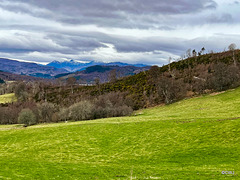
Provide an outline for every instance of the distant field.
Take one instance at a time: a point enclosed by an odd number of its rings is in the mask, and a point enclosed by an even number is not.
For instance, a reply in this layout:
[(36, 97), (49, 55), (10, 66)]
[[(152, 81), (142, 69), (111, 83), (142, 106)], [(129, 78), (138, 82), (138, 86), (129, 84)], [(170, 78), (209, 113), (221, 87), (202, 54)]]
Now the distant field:
[(12, 94), (8, 94), (0, 95), (0, 103), (10, 103), (14, 101), (16, 101), (16, 97), (15, 97), (14, 93), (10, 93)]
[(113, 118), (90, 121), (39, 125), (26, 128), (19, 127), (19, 125), (7, 126), (0, 126), (0, 179), (100, 179), (104, 180), (111, 179), (129, 180), (136, 179), (240, 179), (240, 89), (230, 91), (216, 95), (210, 95), (186, 100), (167, 106), (157, 107), (136, 112), (133, 117)]

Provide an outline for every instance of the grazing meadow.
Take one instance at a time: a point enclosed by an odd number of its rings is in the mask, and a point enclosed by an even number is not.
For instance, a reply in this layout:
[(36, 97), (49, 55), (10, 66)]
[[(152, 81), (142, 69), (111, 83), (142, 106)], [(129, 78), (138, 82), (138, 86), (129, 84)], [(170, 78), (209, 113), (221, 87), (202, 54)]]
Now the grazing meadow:
[[(162, 106), (141, 110), (134, 112), (132, 116), (75, 122), (36, 125), (25, 128), (20, 125), (0, 125), (0, 179), (104, 179), (118, 179), (122, 180), (133, 179), (240, 179), (240, 88), (216, 94), (213, 94), (184, 100), (170, 105)], [(4, 99), (0, 96), (0, 100)]]

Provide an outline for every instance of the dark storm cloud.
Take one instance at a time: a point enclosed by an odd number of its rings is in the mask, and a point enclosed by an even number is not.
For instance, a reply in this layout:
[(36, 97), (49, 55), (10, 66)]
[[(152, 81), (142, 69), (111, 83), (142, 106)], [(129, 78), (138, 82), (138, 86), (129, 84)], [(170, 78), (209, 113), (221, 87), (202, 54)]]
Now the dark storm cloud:
[(55, 43), (63, 47), (67, 47), (73, 51), (79, 52), (84, 51), (90, 51), (100, 47), (104, 47), (104, 45), (99, 42), (97, 38), (97, 37), (87, 35), (87, 32), (84, 36), (84, 34), (72, 35), (62, 34), (50, 33), (45, 37), (49, 39), (50, 39)]
[[(134, 52), (138, 53), (142, 52), (165, 51), (170, 52), (176, 54), (180, 53), (188, 48), (182, 43), (186, 40), (185, 39), (175, 38), (168, 38), (160, 36), (154, 37), (149, 37), (141, 38), (125, 36), (109, 35), (104, 33), (92, 32), (87, 32), (89, 33), (84, 32), (80, 33), (81, 32), (74, 33), (66, 32), (59, 32), (59, 34), (54, 33), (50, 33), (47, 37), (56, 43), (62, 46), (70, 47), (75, 50), (84, 51), (84, 48), (89, 48), (89, 50), (92, 48), (107, 47), (101, 43), (106, 43), (114, 45), (117, 51), (125, 53)], [(63, 33), (66, 35), (61, 34)]]
[(39, 7), (48, 9), (54, 12), (64, 12), (67, 14), (81, 14), (96, 17), (109, 17), (109, 15), (113, 14), (117, 15), (113, 18), (120, 17), (116, 12), (126, 12), (132, 14), (142, 14), (146, 13), (155, 14), (164, 13), (171, 14), (186, 13), (193, 12), (208, 8), (216, 8), (216, 3), (212, 0), (200, 0), (196, 1), (188, 0), (147, 0), (149, 1), (143, 0), (84, 0), (40, 0), (42, 1), (36, 0), (12, 0), (18, 2), (22, 2), (31, 4)]
[(12, 53), (16, 52), (17, 53), (22, 53), (37, 52), (35, 51), (42, 52), (47, 52), (45, 53), (52, 52), (63, 52), (67, 50), (68, 48), (61, 46), (53, 42), (52, 40), (40, 37), (36, 37), (36, 34), (29, 33), (31, 34), (13, 33), (15, 34), (10, 34), (6, 37), (0, 37), (0, 52), (5, 52)]
[(0, 37), (0, 52), (9, 53), (18, 53), (41, 52), (56, 52), (66, 54), (77, 54), (86, 51), (91, 51), (97, 48), (101, 47), (105, 47), (106, 46), (97, 41), (99, 40), (97, 38), (85, 36), (83, 35), (68, 35), (52, 33), (46, 33), (43, 37), (36, 34), (31, 33), (27, 34), (16, 33), (6, 38), (4, 38)]
[(168, 15), (175, 15), (180, 14), (195, 13), (207, 9), (216, 8), (217, 5), (215, 1), (211, 0), (200, 0), (196, 1), (188, 0), (147, 0), (91, 0), (44, 0), (14, 0), (9, 3), (2, 3), (1, 6), (5, 9), (12, 11), (30, 14), (36, 17), (41, 17), (55, 20), (61, 22), (72, 24), (95, 24), (100, 26), (131, 27), (133, 28), (138, 27), (148, 28), (145, 26), (151, 26), (151, 21), (159, 22), (159, 18), (153, 16)]
[(184, 41), (184, 39), (170, 38), (166, 38), (159, 36), (157, 37), (151, 37), (139, 39), (129, 38), (126, 37), (116, 38), (114, 41), (108, 42), (114, 44), (116, 48), (119, 52), (144, 52), (163, 51), (170, 52), (174, 54), (178, 54), (184, 51), (186, 48), (182, 42)]
[[(5, 10), (12, 11), (19, 14), (27, 14), (32, 16), (54, 21), (66, 23), (70, 25), (75, 24), (83, 25), (88, 24), (96, 25), (102, 27), (135, 28), (146, 29), (151, 28), (166, 31), (171, 31), (176, 28), (170, 24), (164, 24), (164, 18), (159, 20), (159, 16), (172, 15), (195, 13), (202, 10), (212, 8), (216, 8), (217, 4), (212, 0), (200, 0), (196, 1), (186, 0), (171, 0), (167, 1), (163, 0), (135, 0), (52, 0), (22, 0), (0, 1), (0, 7)], [(38, 45), (34, 42), (28, 41), (27, 39), (16, 37), (18, 47), (15, 47), (15, 40), (12, 40), (13, 43), (8, 44), (7, 48), (3, 41), (2, 46), (2, 51), (7, 51), (11, 49), (21, 52), (27, 51), (52, 52), (62, 52), (66, 54), (73, 54), (86, 51), (91, 51), (100, 47), (104, 47), (103, 43), (109, 43), (114, 45), (117, 51), (122, 52), (152, 52), (157, 50), (170, 51), (176, 53), (183, 50), (183, 46), (178, 43), (172, 38), (169, 39), (160, 37), (138, 38), (134, 37), (130, 38), (123, 36), (109, 35), (105, 33), (100, 33), (89, 30), (89, 32), (71, 32), (71, 30), (62, 30), (42, 24), (27, 25), (19, 24), (2, 25), (1, 29), (14, 29), (31, 32), (41, 32), (44, 38), (39, 42), (37, 37), (34, 41), (38, 41)], [(31, 33), (29, 36), (33, 36)]]

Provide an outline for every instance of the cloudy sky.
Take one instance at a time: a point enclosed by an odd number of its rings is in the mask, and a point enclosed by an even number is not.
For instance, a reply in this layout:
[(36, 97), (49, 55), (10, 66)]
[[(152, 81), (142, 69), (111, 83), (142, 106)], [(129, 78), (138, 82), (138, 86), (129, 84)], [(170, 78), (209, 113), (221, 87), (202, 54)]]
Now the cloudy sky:
[(199, 51), (203, 47), (208, 51), (222, 51), (227, 48), (229, 44), (234, 43), (240, 48), (240, 0), (128, 0), (0, 0), (0, 57), (11, 58), (38, 62), (43, 64), (54, 60), (95, 60), (108, 62), (118, 61), (134, 63), (156, 64), (161, 65), (166, 63), (169, 56), (176, 59), (183, 55), (189, 48)]

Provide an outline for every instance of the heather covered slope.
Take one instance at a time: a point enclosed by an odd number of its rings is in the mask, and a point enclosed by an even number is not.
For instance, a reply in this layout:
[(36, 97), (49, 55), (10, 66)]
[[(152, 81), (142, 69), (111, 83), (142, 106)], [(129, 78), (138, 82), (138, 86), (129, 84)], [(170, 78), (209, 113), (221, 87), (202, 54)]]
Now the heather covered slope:
[[(175, 104), (137, 111), (130, 117), (113, 118), (90, 121), (74, 122), (54, 124), (39, 125), (26, 128), (22, 128), (18, 125), (10, 126), (0, 126), (0, 149), (1, 153), (0, 170), (0, 178), (8, 179), (125, 179), (208, 179), (239, 179), (240, 173), (240, 98), (240, 88), (225, 92), (181, 101)], [(234, 171), (234, 175), (223, 175), (221, 171)]]

